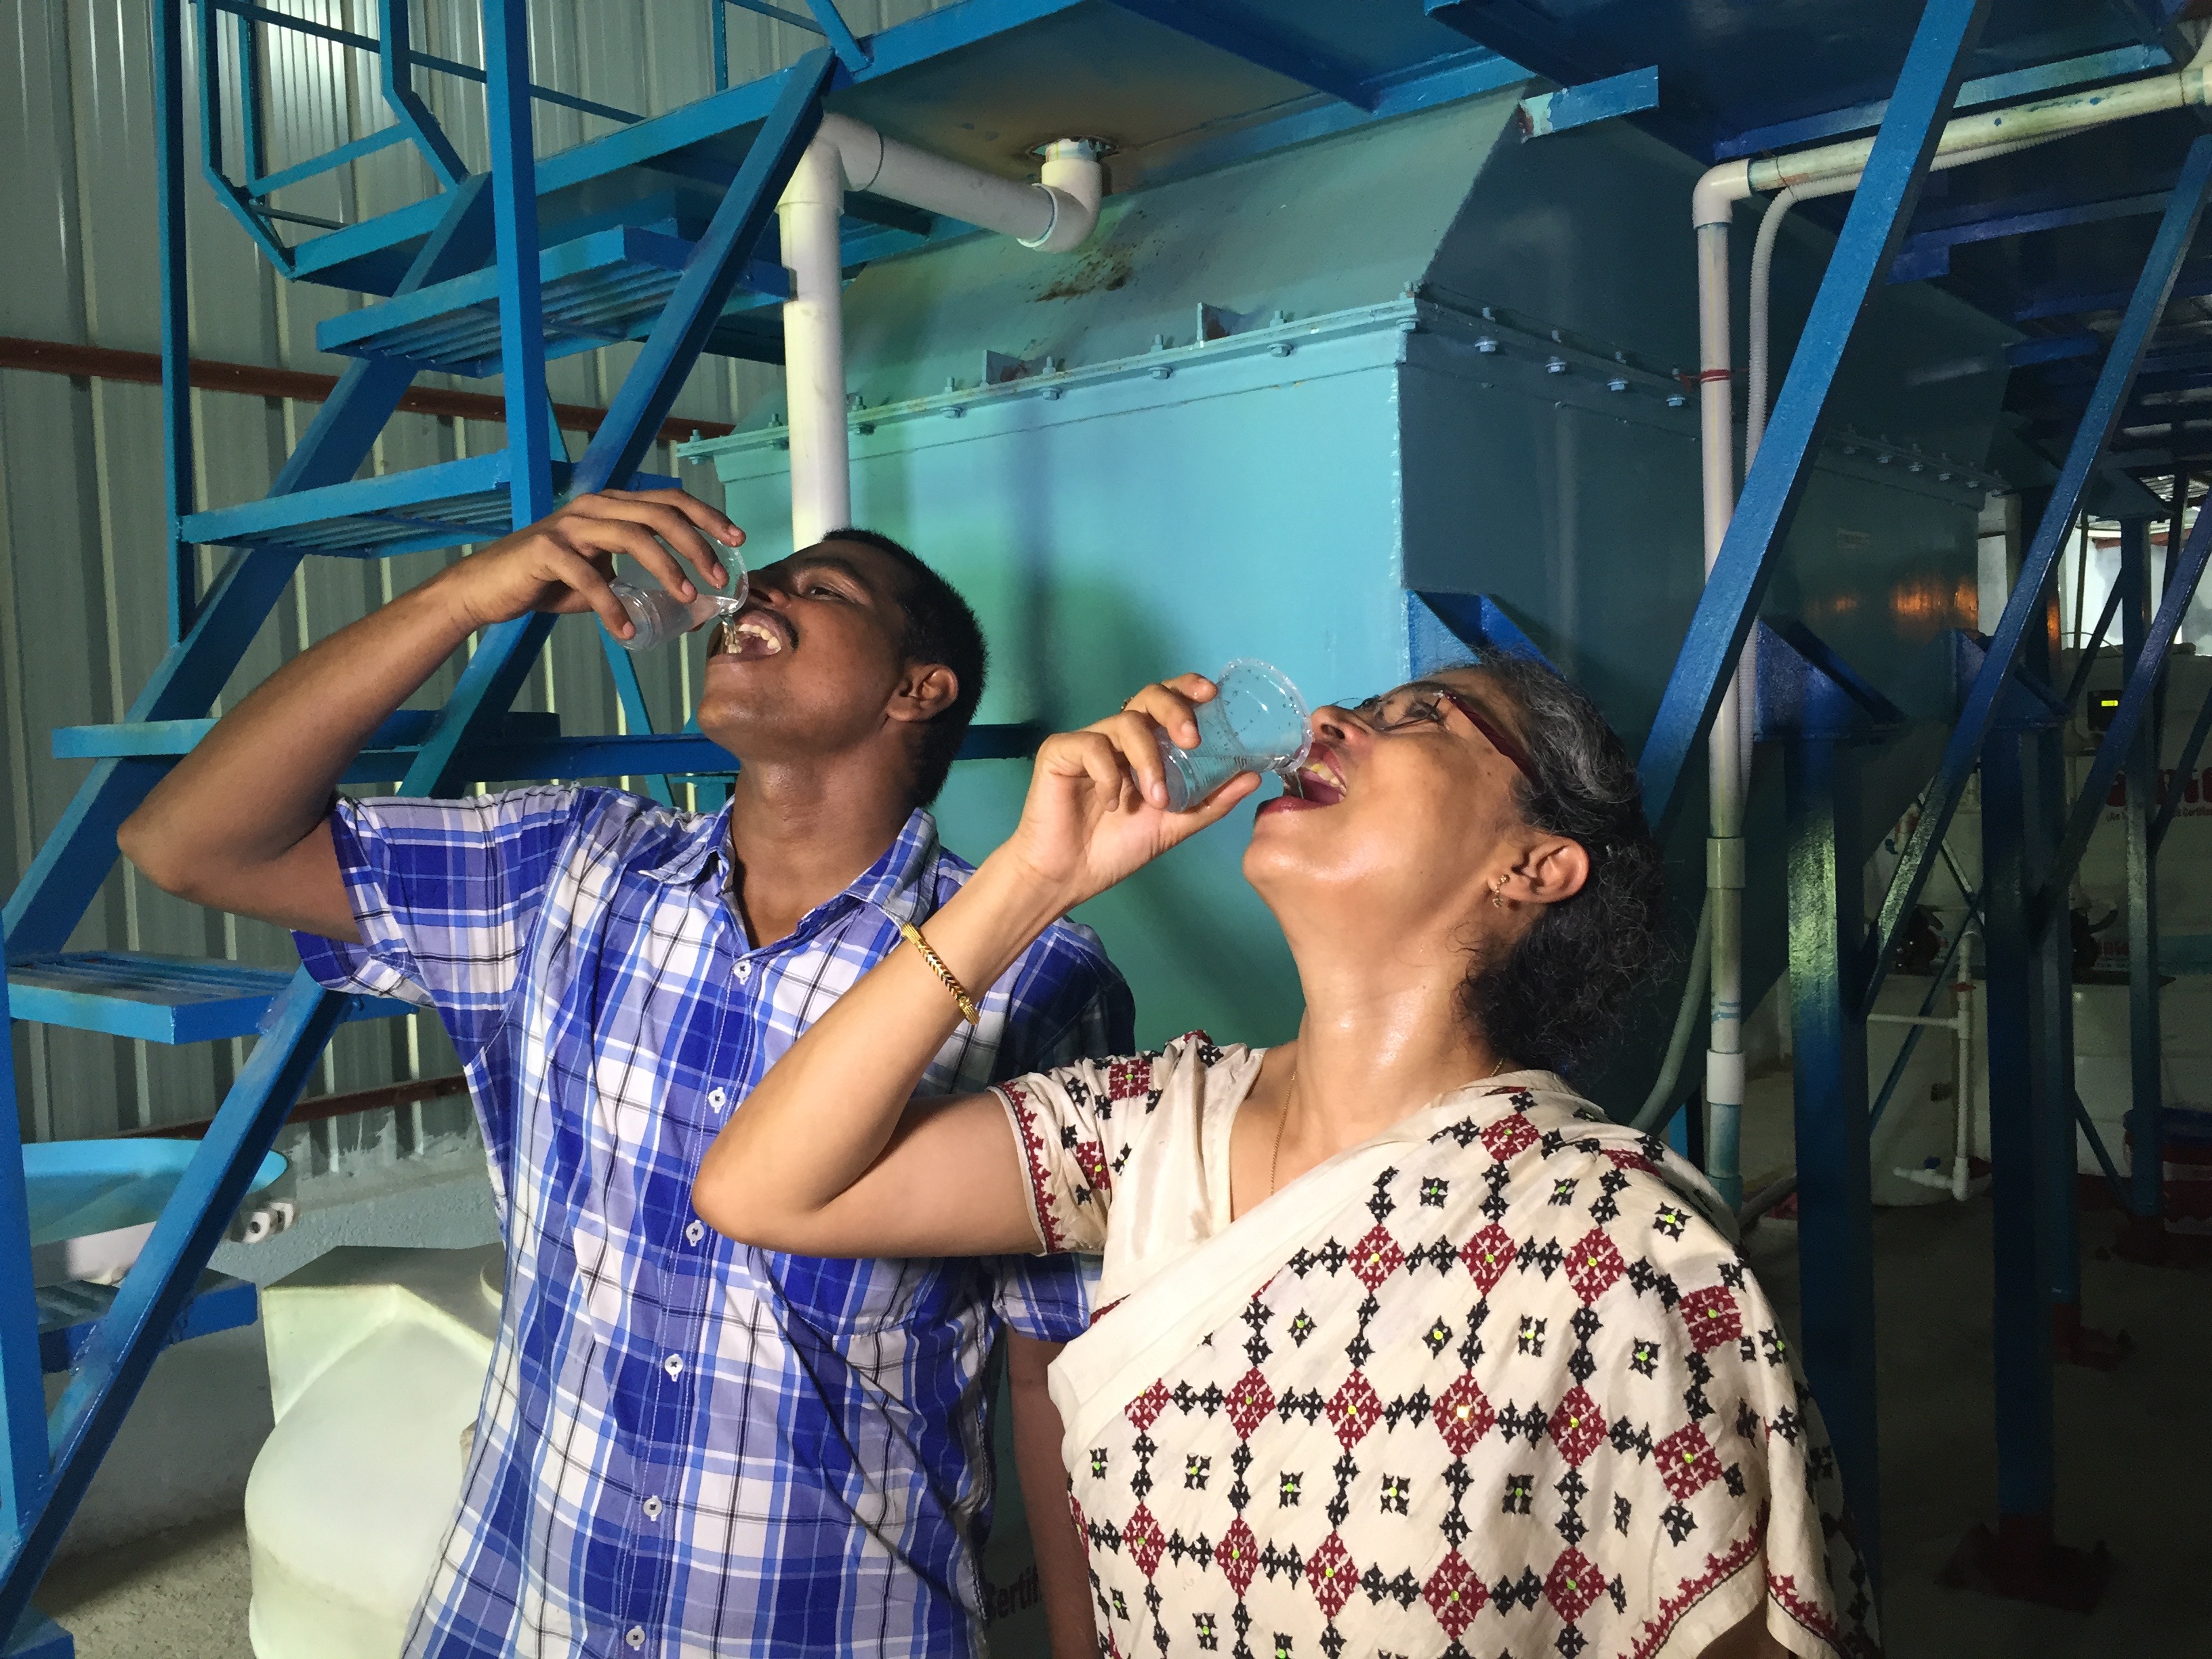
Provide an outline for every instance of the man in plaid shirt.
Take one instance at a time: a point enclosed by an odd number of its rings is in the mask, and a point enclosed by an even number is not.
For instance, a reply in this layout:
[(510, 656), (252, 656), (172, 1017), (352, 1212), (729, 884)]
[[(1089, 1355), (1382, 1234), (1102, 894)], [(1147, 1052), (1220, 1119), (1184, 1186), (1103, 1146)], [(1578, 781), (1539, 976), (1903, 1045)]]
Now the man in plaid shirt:
[[(1086, 1321), (1085, 1287), (1064, 1259), (937, 1262), (813, 1260), (732, 1245), (690, 1212), (690, 1184), (720, 1125), (801, 1030), (960, 885), (970, 867), (939, 848), (928, 812), (981, 693), (984, 644), (957, 593), (902, 547), (864, 532), (842, 532), (764, 571), (708, 656), (699, 726), (744, 762), (725, 813), (687, 816), (614, 790), (547, 787), (470, 800), (334, 800), (336, 782), (373, 732), (477, 630), (532, 611), (593, 611), (620, 636), (630, 625), (606, 584), (618, 551), (684, 598), (727, 579), (709, 544), (743, 540), (724, 515), (678, 491), (589, 495), (483, 550), (293, 659), (216, 726), (123, 828), (124, 851), (169, 891), (297, 929), (303, 960), (326, 986), (404, 998), (438, 1011), (468, 1067), (509, 1254), (504, 1310), (459, 1511), (408, 1640), (409, 1656), (969, 1655), (981, 1647), (978, 1546), (989, 1501), (983, 1367), (1001, 1327), (1010, 1334), (1017, 1438), (1056, 1656), (1094, 1653), (1081, 1544), (1068, 1513), (1042, 1365)], [(1063, 921), (1026, 952), (933, 1062), (922, 1089), (943, 1094), (1133, 1046), (1129, 994), (1091, 933)]]

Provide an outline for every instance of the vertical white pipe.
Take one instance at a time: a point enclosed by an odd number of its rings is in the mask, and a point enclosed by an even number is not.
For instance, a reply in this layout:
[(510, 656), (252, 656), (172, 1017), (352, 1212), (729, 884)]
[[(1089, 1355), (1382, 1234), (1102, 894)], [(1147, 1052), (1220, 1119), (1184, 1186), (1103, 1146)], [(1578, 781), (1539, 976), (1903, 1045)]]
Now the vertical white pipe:
[(778, 204), (782, 262), (791, 272), (792, 295), (782, 308), (789, 430), (793, 549), (804, 549), (851, 522), (848, 438), (842, 331), (842, 259), (839, 230), (844, 179), (836, 146), (818, 137), (807, 149)]
[[(1743, 763), (1745, 749), (1741, 703), (1744, 690), (1739, 675), (1732, 677), (1709, 735), (1708, 904), (1711, 916), (1711, 1020), (1706, 1061), (1707, 1175), (1731, 1207), (1742, 1201), (1738, 1151), (1743, 1091), (1741, 932)], [(1696, 226), (1699, 300), (1702, 486), (1706, 574), (1710, 578), (1733, 514), (1735, 493), (1729, 266), (1729, 211), (1724, 204), (1711, 222)]]

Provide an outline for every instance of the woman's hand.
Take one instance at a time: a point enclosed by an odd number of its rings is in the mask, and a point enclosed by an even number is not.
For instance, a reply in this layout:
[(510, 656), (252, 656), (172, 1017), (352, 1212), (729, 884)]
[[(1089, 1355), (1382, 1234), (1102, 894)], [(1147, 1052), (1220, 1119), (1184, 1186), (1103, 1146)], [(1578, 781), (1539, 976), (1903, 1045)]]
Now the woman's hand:
[(682, 601), (696, 596), (692, 574), (713, 587), (726, 586), (727, 572), (711, 544), (739, 547), (746, 538), (726, 515), (680, 489), (608, 490), (578, 496), (541, 520), (515, 532), (455, 564), (435, 579), (457, 618), (469, 629), (500, 623), (532, 611), (563, 614), (592, 611), (617, 638), (628, 638), (635, 629), (610, 586), (616, 553), (628, 554)]
[(1240, 773), (1198, 807), (1181, 813), (1169, 811), (1165, 769), (1154, 734), (1162, 730), (1182, 748), (1194, 747), (1200, 739), (1193, 710), (1216, 695), (1212, 683), (1198, 674), (1188, 674), (1141, 690), (1120, 713), (1081, 731), (1052, 737), (1039, 750), (1021, 822), (997, 856), (1018, 861), (1033, 880), (1051, 890), (1061, 912), (1110, 887), (1162, 854), (1223, 818), (1260, 786), (1257, 775)]

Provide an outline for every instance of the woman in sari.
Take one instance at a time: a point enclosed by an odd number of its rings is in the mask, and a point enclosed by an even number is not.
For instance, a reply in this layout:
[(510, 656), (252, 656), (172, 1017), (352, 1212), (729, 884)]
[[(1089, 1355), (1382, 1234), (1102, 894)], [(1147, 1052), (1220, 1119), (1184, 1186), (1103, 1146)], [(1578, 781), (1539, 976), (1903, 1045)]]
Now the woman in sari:
[(1875, 1654), (1871, 1593), (1845, 1523), (1832, 1454), (1771, 1308), (1735, 1249), (1733, 1220), (1698, 1173), (1655, 1139), (1613, 1124), (1563, 1082), (1658, 964), (1659, 864), (1626, 752), (1589, 702), (1540, 665), (1501, 657), (1313, 715), (1313, 746), (1292, 793), (1261, 808), (1243, 867), (1284, 928), (1305, 1000), (1297, 1040), (1264, 1050), (1186, 1036), (1159, 1052), (1020, 1079), (988, 1094), (909, 1103), (911, 1089), (966, 1005), (1049, 922), (1223, 817), (1259, 784), (1248, 774), (1188, 814), (1169, 813), (1155, 726), (1188, 747), (1211, 684), (1195, 675), (1145, 689), (1118, 715), (1042, 745), (1020, 825), (963, 889), (795, 1044), (720, 1133), (694, 1190), (698, 1213), (732, 1236), (765, 1247), (833, 1256), (1082, 1251), (1103, 1256), (1094, 1323), (1053, 1365), (1073, 1501), (1088, 1542), (1102, 1642), (1115, 1655), (1700, 1656)]

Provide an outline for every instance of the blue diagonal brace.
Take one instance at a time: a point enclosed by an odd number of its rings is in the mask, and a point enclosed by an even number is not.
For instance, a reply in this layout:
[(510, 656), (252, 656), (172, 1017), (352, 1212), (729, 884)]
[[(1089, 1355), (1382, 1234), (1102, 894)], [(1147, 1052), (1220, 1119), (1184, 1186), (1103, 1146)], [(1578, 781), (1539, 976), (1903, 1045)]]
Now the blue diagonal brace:
[(14, 1630), (132, 1401), (191, 1298), (197, 1283), (345, 1007), (346, 998), (323, 991), (302, 969), (276, 1004), (271, 1030), (258, 1042), (85, 1350), (47, 1429), (53, 1468), (45, 1502), (16, 1540), (0, 1577), (0, 1633)]
[(1737, 663), (1771, 570), (1771, 553), (1785, 538), (1806, 483), (1836, 374), (1858, 319), (1887, 270), (1920, 193), (1928, 165), (1954, 100), (1966, 54), (1979, 36), (1990, 0), (1929, 0), (1779, 396), (1638, 763), (1646, 811), (1663, 840), (1681, 807), (1684, 770), (1702, 747), (1731, 673)]
[(2186, 782), (2193, 776), (2196, 765), (2208, 737), (2212, 735), (2212, 694), (2208, 694), (2185, 742), (2167, 788), (2166, 799), (2160, 803), (2148, 833), (2149, 850), (2154, 857), (2160, 848), (2167, 830), (2185, 796)]
[[(37, 1512), (44, 1499), (50, 1475), (46, 1402), (38, 1341), (38, 1322), (33, 1281), (28, 1207), (21, 1143), (9, 1022), (0, 1018), (0, 1397), (4, 1408), (4, 1445), (0, 1445), (0, 1547), (21, 1534), (25, 1519)], [(6, 1006), (5, 962), (0, 962), (0, 1009)], [(10, 1626), (0, 1620), (0, 1646), (3, 1648)]]
[[(819, 123), (821, 98), (837, 67), (833, 53), (820, 47), (787, 70), (777, 100), (632, 367), (571, 478), (571, 491), (578, 495), (627, 483), (653, 440), (735, 287), (785, 185)], [(552, 617), (533, 613), (488, 629), (408, 774), (405, 793), (445, 794), (466, 780), (465, 750), (503, 718), (552, 625)]]
[(805, 0), (807, 7), (839, 61), (848, 71), (856, 75), (870, 67), (872, 60), (867, 48), (854, 35), (834, 0)]
[[(19, 957), (61, 951), (113, 865), (116, 830), (168, 769), (166, 761), (107, 760), (95, 763), (5, 907), (7, 947)], [(198, 608), (186, 638), (171, 647), (125, 717), (133, 722), (204, 717), (289, 584), (301, 556), (284, 547), (269, 546), (233, 555)], [(411, 367), (381, 360), (354, 362), (343, 373), (271, 488), (274, 495), (349, 480), (366, 458), (413, 380)], [(489, 192), (479, 176), (456, 191), (434, 234), (425, 242), (398, 291), (404, 293), (471, 271), (481, 264), (489, 244)]]
[[(183, 21), (177, 6), (157, 6), (154, 20), (156, 59), (153, 82), (157, 165), (164, 479), (169, 541), (168, 559), (169, 640), (180, 641), (188, 630), (198, 600), (195, 550), (181, 538), (181, 523), (194, 509), (194, 463), (189, 367), (188, 243), (185, 191)], [(240, 71), (249, 109), (257, 106), (258, 88), (244, 60)], [(258, 124), (248, 119), (249, 141)]]
[[(633, 655), (603, 628), (597, 630), (623, 714), (623, 726), (628, 733), (649, 734), (653, 731), (650, 710), (646, 702)], [(663, 806), (675, 807), (673, 788), (667, 775), (652, 775), (643, 778), (647, 793)]]
[(1871, 1006), (1931, 872), (1933, 850), (1947, 831), (1996, 718), (2001, 697), (2028, 629), (2042, 623), (2044, 596), (2086, 491), (2127, 404), (2147, 344), (2166, 308), (2171, 289), (2196, 235), (2212, 185), (2212, 135), (2193, 141), (2172, 197), (2008, 602), (1940, 761), (1925, 810), (1900, 857), (1860, 968), (1864, 1004)]
[[(2121, 699), (2070, 811), (2066, 831), (2049, 868), (2037, 903), (2033, 924), (2038, 934), (2064, 910), (2069, 884), (2106, 806), (2109, 793), (2166, 670), (2168, 650), (2212, 555), (2212, 513), (2202, 514), (2185, 545), (2181, 560), (2169, 574), (2165, 592), (2136, 659), (2130, 665)], [(2131, 791), (2153, 787), (2152, 781), (2130, 779)]]

